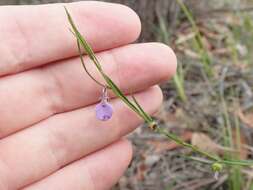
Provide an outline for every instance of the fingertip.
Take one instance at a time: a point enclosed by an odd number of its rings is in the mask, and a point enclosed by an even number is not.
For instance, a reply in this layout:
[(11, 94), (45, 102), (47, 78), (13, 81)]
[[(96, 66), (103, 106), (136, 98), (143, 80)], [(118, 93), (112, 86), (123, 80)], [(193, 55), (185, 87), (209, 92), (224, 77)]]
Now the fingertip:
[(152, 114), (156, 113), (158, 109), (159, 109), (163, 102), (163, 94), (161, 88), (157, 85), (152, 87), (151, 86), (150, 99), (154, 100), (153, 101), (153, 105), (152, 108), (153, 108), (150, 113)]
[[(100, 8), (102, 12), (98, 12), (95, 14), (100, 15), (100, 14), (104, 16), (104, 20), (103, 22), (108, 24), (108, 25), (112, 26), (111, 30), (116, 30), (120, 32), (118, 38), (122, 39), (121, 44), (125, 43), (125, 44), (133, 42), (138, 38), (141, 32), (141, 22), (139, 17), (135, 11), (131, 8), (127, 6), (122, 4), (106, 2), (94, 1), (86, 1), (84, 2), (71, 3), (73, 4), (71, 5), (76, 5), (77, 3), (81, 6), (86, 7), (88, 4), (91, 8), (94, 7), (100, 7)], [(91, 16), (86, 14), (88, 13), (83, 13), (84, 16), (89, 17)], [(105, 16), (105, 13), (109, 13), (107, 14)]]
[[(66, 3), (65, 5), (72, 10), (73, 18), (80, 31), (86, 38), (95, 51), (100, 51), (109, 49), (117, 47), (131, 43), (135, 41), (139, 37), (141, 30), (141, 22), (139, 17), (135, 11), (128, 6), (116, 3), (97, 1), (81, 1), (79, 2)], [(96, 39), (104, 39), (101, 42)], [(85, 25), (83, 23), (89, 23)]]
[(118, 3), (119, 8), (120, 6), (123, 12), (124, 9), (125, 17), (126, 21), (127, 19), (128, 25), (127, 27), (130, 29), (127, 34), (132, 42), (136, 40), (137, 40), (140, 35), (142, 26), (141, 25), (141, 21), (139, 15), (131, 8), (125, 5), (119, 4)]
[(157, 56), (161, 59), (160, 61), (161, 65), (160, 66), (160, 70), (161, 82), (167, 81), (176, 73), (177, 67), (177, 59), (176, 55), (172, 49), (167, 45), (163, 43), (159, 43), (155, 42), (156, 43), (149, 43), (152, 45), (156, 48)]

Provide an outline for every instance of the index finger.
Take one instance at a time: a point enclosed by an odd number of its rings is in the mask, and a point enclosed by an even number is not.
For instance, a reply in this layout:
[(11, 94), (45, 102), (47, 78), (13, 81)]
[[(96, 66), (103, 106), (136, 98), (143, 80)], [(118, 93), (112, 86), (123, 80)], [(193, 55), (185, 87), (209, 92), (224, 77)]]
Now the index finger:
[(69, 30), (69, 24), (64, 9), (64, 5), (69, 9), (83, 35), (85, 36), (95, 51), (100, 51), (120, 46), (135, 41), (140, 32), (140, 22), (138, 16), (129, 8), (123, 5), (108, 3), (87, 1), (83, 2), (64, 4), (57, 4), (33, 6), (0, 6), (0, 76), (19, 72), (48, 63), (78, 55), (75, 39)]

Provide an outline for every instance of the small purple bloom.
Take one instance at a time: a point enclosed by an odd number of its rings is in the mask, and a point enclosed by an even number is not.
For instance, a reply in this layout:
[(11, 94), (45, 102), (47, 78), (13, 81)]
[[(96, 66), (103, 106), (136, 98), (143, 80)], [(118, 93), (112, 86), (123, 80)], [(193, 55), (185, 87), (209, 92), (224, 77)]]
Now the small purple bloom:
[(97, 119), (102, 120), (100, 121), (105, 121), (109, 120), (112, 116), (113, 112), (113, 109), (111, 105), (106, 101), (101, 101), (100, 103), (96, 105), (95, 109), (96, 111), (96, 115)]

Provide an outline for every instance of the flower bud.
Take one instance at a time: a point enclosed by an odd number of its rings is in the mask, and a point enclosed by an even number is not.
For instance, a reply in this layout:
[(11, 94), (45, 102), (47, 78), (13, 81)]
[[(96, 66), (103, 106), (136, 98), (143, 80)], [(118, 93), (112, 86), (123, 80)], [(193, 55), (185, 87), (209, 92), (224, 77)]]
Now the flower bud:
[(214, 177), (217, 181), (218, 180), (219, 174), (221, 171), (223, 167), (222, 164), (215, 162), (217, 163), (213, 163), (212, 165), (212, 169), (214, 172)]
[(108, 102), (104, 101), (100, 102), (99, 104), (97, 104), (95, 109), (96, 111), (96, 115), (97, 119), (102, 120), (100, 121), (105, 121), (109, 120), (112, 116), (113, 112), (113, 108), (112, 107)]
[(215, 162), (217, 163), (213, 163), (212, 166), (212, 170), (215, 172), (220, 172), (221, 171), (223, 167), (222, 164)]

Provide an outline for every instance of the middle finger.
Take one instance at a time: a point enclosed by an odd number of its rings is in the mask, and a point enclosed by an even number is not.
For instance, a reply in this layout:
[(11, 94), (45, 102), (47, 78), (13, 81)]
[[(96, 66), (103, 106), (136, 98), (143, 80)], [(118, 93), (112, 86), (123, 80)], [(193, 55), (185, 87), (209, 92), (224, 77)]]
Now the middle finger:
[[(78, 58), (74, 58), (47, 66), (42, 68), (36, 69), (19, 74), (6, 77), (0, 79), (0, 137), (4, 137), (15, 132), (49, 117), (55, 114), (83, 107), (98, 101), (102, 88), (92, 81), (84, 71)], [(106, 73), (111, 76), (125, 93), (129, 92), (135, 92), (153, 85), (169, 78), (175, 72), (176, 66), (176, 59), (174, 53), (165, 45), (154, 43), (142, 44), (130, 45), (97, 54)], [(98, 75), (95, 68), (86, 56), (85, 61), (88, 69), (98, 80), (103, 81)]]

